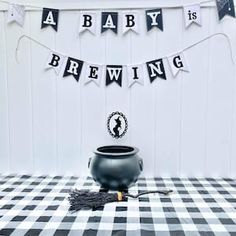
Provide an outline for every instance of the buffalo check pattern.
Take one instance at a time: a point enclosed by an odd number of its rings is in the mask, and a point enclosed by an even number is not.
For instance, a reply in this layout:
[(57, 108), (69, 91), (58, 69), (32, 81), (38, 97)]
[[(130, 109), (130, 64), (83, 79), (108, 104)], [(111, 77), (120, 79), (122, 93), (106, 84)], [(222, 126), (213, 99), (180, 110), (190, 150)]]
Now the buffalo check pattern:
[(90, 236), (96, 235), (101, 236), (113, 235), (118, 236), (141, 236), (145, 235), (150, 236), (154, 235), (169, 236), (236, 236), (236, 181), (232, 179), (194, 178), (149, 178), (141, 177), (135, 185), (128, 190), (134, 194), (142, 191), (162, 189), (172, 189), (174, 192), (169, 196), (154, 194), (143, 196), (138, 199), (129, 199), (125, 202), (114, 203), (110, 203), (97, 210), (84, 210), (74, 213), (68, 212), (68, 193), (71, 188), (86, 189), (94, 191), (101, 191), (98, 185), (95, 184), (91, 177), (57, 176), (39, 176), (17, 175), (0, 175), (0, 235), (6, 235), (17, 236), (26, 235), (30, 236), (39, 235), (47, 236), (54, 235), (62, 236), (66, 235), (79, 236), (81, 235)]

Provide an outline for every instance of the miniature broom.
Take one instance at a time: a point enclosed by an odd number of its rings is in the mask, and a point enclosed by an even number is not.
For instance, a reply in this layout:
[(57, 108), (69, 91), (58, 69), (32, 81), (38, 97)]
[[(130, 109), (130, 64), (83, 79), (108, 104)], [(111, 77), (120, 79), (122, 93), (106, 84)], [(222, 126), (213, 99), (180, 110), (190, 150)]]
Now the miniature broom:
[(147, 191), (134, 195), (128, 193), (122, 192), (113, 193), (103, 192), (91, 192), (87, 190), (79, 190), (75, 189), (70, 192), (70, 195), (68, 199), (70, 203), (70, 206), (69, 211), (75, 212), (82, 209), (93, 209), (95, 210), (100, 207), (105, 205), (107, 203), (119, 201), (126, 201), (129, 197), (133, 198), (137, 198), (143, 195), (153, 193), (158, 193), (166, 195), (174, 191), (170, 190), (166, 191), (157, 191), (159, 190), (153, 191)]

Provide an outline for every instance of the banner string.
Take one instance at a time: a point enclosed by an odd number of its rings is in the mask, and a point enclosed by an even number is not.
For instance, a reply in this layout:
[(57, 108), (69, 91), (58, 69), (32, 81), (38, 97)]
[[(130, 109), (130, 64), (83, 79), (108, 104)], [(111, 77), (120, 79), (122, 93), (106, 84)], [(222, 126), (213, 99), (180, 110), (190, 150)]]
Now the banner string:
[[(171, 54), (168, 56), (159, 57), (162, 59), (165, 59), (172, 55), (186, 51), (200, 44), (205, 41), (217, 36), (224, 36), (227, 40), (229, 46), (231, 59), (234, 65), (235, 63), (235, 61), (233, 55), (231, 42), (228, 35), (224, 33), (217, 33), (210, 35), (200, 40), (195, 43), (190, 45), (179, 51), (176, 51), (176, 53)], [(18, 57), (18, 53), (21, 41), (25, 38), (32, 41), (37, 44), (49, 50), (50, 51), (55, 51), (53, 50), (44, 44), (37, 40), (29, 36), (24, 34), (18, 38), (16, 50), (15, 48), (15, 58), (18, 64), (19, 62)], [(68, 57), (68, 55), (65, 55), (61, 53), (58, 53), (63, 56)], [(91, 63), (93, 64), (97, 64), (99, 65), (101, 63)], [(124, 66), (128, 66), (126, 65), (121, 65)], [(88, 63), (90, 62), (84, 61)], [(143, 63), (139, 63), (137, 64), (141, 64)]]
[(26, 7), (30, 7), (40, 9), (44, 8), (42, 7), (41, 7), (29, 4), (23, 4), (15, 3), (3, 0), (0, 0), (0, 2), (5, 3), (11, 5), (9, 4), (21, 5)]
[[(204, 4), (208, 3), (215, 2), (215, 0), (204, 0), (197, 2), (193, 3), (178, 5), (173, 5), (167, 6), (169, 5), (164, 6), (160, 6), (160, 8), (164, 8), (166, 9), (170, 8), (171, 9), (178, 8), (182, 8), (184, 6), (199, 4)], [(39, 9), (45, 8), (43, 7), (42, 7), (30, 4), (22, 4), (11, 2), (4, 0), (0, 0), (0, 2), (8, 4), (13, 4), (25, 6), (25, 7), (29, 7)], [(110, 10), (108, 9), (116, 9), (120, 10), (125, 9), (142, 9), (146, 8), (151, 9), (155, 7), (143, 7), (139, 6), (141, 7), (133, 7), (111, 8), (109, 7), (104, 9)], [(58, 10), (71, 11), (80, 10), (76, 8), (71, 9), (69, 8), (57, 8)], [(100, 10), (100, 8), (82, 8), (80, 9), (86, 10), (90, 9), (95, 10)]]
[[(17, 46), (15, 52), (15, 58), (17, 62), (18, 63), (19, 63), (18, 56), (18, 54), (20, 43), (23, 39), (24, 38), (26, 38), (45, 48), (49, 50), (50, 51), (51, 51), (53, 50), (44, 44), (33, 38), (29, 36), (24, 34), (25, 35), (20, 36), (17, 41)], [(66, 56), (66, 55), (61, 54), (61, 55)]]
[[(193, 44), (186, 47), (180, 51), (178, 52), (183, 52), (188, 50), (197, 45), (200, 44), (205, 41), (213, 37), (218, 36), (220, 35), (225, 37), (227, 41), (229, 46), (231, 59), (233, 63), (234, 64), (235, 64), (233, 54), (232, 48), (231, 41), (228, 35), (224, 33), (216, 33), (211, 35), (210, 35), (200, 40)], [(169, 57), (167, 56), (163, 57), (165, 58)]]

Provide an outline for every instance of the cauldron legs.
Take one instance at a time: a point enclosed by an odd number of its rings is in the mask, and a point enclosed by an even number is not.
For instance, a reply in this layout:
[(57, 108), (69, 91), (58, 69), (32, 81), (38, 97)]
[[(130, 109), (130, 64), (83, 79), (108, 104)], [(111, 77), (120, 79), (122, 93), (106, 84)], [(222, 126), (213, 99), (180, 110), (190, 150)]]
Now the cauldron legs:
[[(100, 192), (107, 192), (110, 190), (107, 188), (101, 187), (99, 191)], [(128, 189), (122, 189), (121, 191), (125, 193), (128, 193)]]
[(99, 191), (100, 192), (108, 192), (109, 190), (109, 189), (102, 187), (101, 187)]

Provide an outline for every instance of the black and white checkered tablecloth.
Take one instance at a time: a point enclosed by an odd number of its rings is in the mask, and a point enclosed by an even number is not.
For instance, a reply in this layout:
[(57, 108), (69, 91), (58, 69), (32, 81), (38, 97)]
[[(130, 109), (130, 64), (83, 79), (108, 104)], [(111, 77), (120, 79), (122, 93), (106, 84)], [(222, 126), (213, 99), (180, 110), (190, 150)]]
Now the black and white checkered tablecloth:
[(91, 236), (96, 235), (100, 236), (117, 235), (121, 236), (158, 235), (162, 236), (175, 235), (185, 235), (190, 236), (199, 235), (210, 236), (217, 235), (221, 236), (230, 235), (236, 235), (236, 181), (231, 179), (189, 178), (140, 178), (137, 184), (128, 191), (135, 194), (141, 191), (161, 189), (171, 189), (175, 192), (167, 197), (156, 194), (152, 194), (144, 196), (139, 199), (130, 199), (126, 202), (114, 203), (109, 203), (103, 208), (96, 211), (90, 210), (85, 210), (71, 214), (68, 210), (68, 192), (71, 188), (86, 189), (95, 191), (99, 191), (99, 186), (96, 185), (90, 177), (84, 178), (80, 178), (68, 176), (52, 176), (0, 175), (0, 235), (10, 235), (14, 236), (29, 235), (44, 235), (48, 236), (53, 235), (76, 235), (74, 236), (86, 235)]

